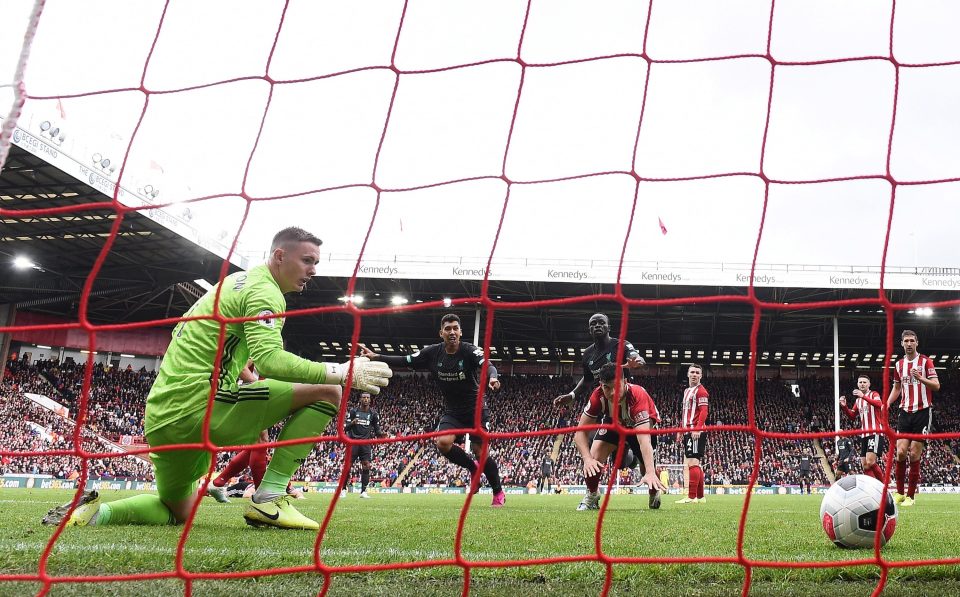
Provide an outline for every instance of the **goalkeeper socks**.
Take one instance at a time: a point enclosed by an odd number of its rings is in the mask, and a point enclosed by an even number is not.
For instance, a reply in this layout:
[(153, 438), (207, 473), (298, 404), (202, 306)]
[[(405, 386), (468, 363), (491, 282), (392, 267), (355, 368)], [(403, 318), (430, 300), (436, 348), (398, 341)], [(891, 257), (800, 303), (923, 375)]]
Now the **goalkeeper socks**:
[(496, 494), (502, 492), (502, 488), (498, 465), (492, 456), (488, 456), (484, 468), (484, 473), (491, 487), (493, 493)]
[(231, 479), (238, 476), (243, 470), (247, 468), (250, 458), (250, 450), (244, 450), (235, 455), (228, 463), (224, 470), (212, 481), (213, 485), (220, 488), (224, 487)]
[(689, 499), (697, 499), (699, 490), (701, 470), (699, 466), (690, 466), (689, 469), (688, 496)]
[(909, 472), (909, 482), (907, 494), (908, 497), (913, 498), (916, 492), (916, 491), (920, 476), (920, 470), (921, 464), (920, 459), (916, 461), (910, 461)]
[[(289, 445), (277, 448), (253, 499), (258, 504), (286, 494), (286, 488), (291, 478), (313, 449), (315, 444), (309, 442)], [(337, 407), (327, 402), (319, 401), (302, 408), (292, 415), (281, 432), (278, 441), (306, 438), (322, 435), (329, 422), (337, 413)]]
[(251, 449), (249, 452), (249, 466), (253, 482), (255, 487), (260, 487), (267, 468), (267, 449)]
[(361, 492), (365, 492), (369, 482), (369, 475), (370, 477), (369, 469), (362, 469), (361, 474)]
[(177, 524), (173, 514), (163, 503), (157, 495), (147, 494), (142, 494), (100, 505), (99, 512), (94, 520), (93, 524), (97, 526), (106, 525), (162, 525)]
[(461, 448), (458, 445), (454, 444), (447, 453), (443, 454), (446, 458), (455, 464), (469, 470), (473, 474), (477, 471), (477, 466), (474, 460)]
[(896, 463), (896, 481), (897, 493), (902, 495), (905, 493), (904, 488), (906, 473), (906, 460), (898, 460)]

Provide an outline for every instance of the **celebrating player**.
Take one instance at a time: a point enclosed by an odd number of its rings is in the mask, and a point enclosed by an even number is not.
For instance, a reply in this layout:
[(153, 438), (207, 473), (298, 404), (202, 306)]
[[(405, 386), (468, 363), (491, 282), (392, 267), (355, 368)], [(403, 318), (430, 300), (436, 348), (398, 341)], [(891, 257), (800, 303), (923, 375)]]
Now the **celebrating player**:
[(863, 473), (883, 482), (885, 472), (878, 460), (878, 456), (884, 454), (883, 443), (884, 439), (880, 423), (882, 400), (879, 393), (870, 389), (870, 379), (866, 374), (862, 374), (858, 377), (857, 388), (852, 392), (856, 399), (852, 408), (848, 407), (845, 396), (840, 396), (839, 403), (846, 415), (851, 419), (860, 418), (860, 430), (865, 433), (861, 438), (860, 454), (862, 459)]
[[(392, 356), (380, 355), (361, 345), (363, 356), (373, 360), (380, 360), (392, 367), (404, 367), (429, 370), (437, 381), (444, 400), (443, 413), (436, 431), (474, 427), (480, 381), (479, 376), (484, 360), (482, 349), (461, 340), (462, 333), (459, 316), (447, 313), (442, 319), (439, 334), (443, 342), (427, 346), (421, 350), (407, 356)], [(463, 435), (449, 434), (435, 437), (435, 442), (442, 455), (455, 464), (469, 470), (473, 476), (477, 471), (477, 463), (456, 443), (462, 441)], [(502, 489), (498, 465), (493, 455), (488, 454), (484, 471), (494, 493), (492, 507), (502, 507), (505, 502), (505, 495)], [(489, 362), (487, 387), (494, 391), (500, 388), (496, 368)], [(481, 405), (481, 425), (489, 431), (489, 412), (485, 404)], [(471, 450), (479, 457), (482, 444), (481, 437), (471, 437)]]
[[(593, 391), (580, 418), (579, 426), (591, 425), (599, 421), (603, 424), (613, 423), (614, 402), (619, 393), (619, 406), (616, 421), (624, 427), (641, 430), (648, 430), (659, 421), (658, 411), (652, 399), (643, 387), (629, 383), (621, 377), (618, 389), (616, 380), (620, 367), (615, 363), (606, 363), (598, 372), (600, 386)], [(615, 430), (600, 429), (591, 445), (588, 431), (578, 430), (574, 436), (574, 441), (583, 460), (584, 474), (588, 491), (577, 509), (581, 511), (599, 509), (599, 482), (605, 463), (619, 442), (619, 435)], [(660, 492), (667, 490), (656, 474), (654, 452), (653, 436), (646, 434), (627, 434), (625, 444), (641, 457), (642, 483), (646, 483), (657, 499), (651, 499), (650, 507), (655, 510), (660, 504)]]
[[(373, 437), (385, 437), (388, 435), (381, 432), (379, 425), (379, 414), (371, 408), (371, 394), (365, 391), (360, 397), (360, 409), (349, 409), (345, 430), (349, 438), (356, 439), (369, 439)], [(351, 448), (351, 462), (361, 462), (361, 487), (360, 498), (370, 498), (366, 490), (369, 483), (372, 449), (371, 444), (354, 444)]]
[(684, 433), (683, 440), (685, 464), (689, 472), (688, 491), (687, 497), (675, 502), (683, 504), (704, 502), (704, 474), (701, 467), (701, 461), (704, 457), (707, 440), (707, 432), (703, 431), (708, 413), (708, 407), (709, 393), (701, 383), (702, 375), (702, 367), (695, 363), (688, 366), (688, 387), (684, 392), (682, 400), (682, 427), (691, 430)]
[[(893, 385), (887, 403), (889, 409), (900, 398), (900, 413), (897, 424), (898, 433), (926, 435), (931, 432), (933, 421), (932, 399), (934, 391), (939, 391), (940, 385), (933, 360), (917, 352), (918, 337), (915, 331), (905, 329), (901, 335), (901, 344), (904, 350), (904, 357), (896, 362), (894, 370)], [(898, 438), (896, 446), (896, 478), (897, 490), (893, 498), (903, 506), (913, 506), (920, 475), (921, 459), (926, 441), (906, 438)], [(904, 496), (904, 488), (906, 473), (906, 463), (909, 454), (909, 488)]]
[[(262, 431), (290, 416), (279, 437), (281, 441), (321, 435), (331, 418), (336, 415), (350, 364), (316, 363), (283, 350), (281, 332), (286, 302), (283, 293), (302, 291), (316, 271), (321, 240), (300, 228), (285, 228), (273, 238), (268, 263), (229, 276), (200, 299), (185, 316), (201, 318), (181, 321), (173, 330), (172, 339), (146, 402), (145, 435), (150, 448), (203, 441), (202, 429), (212, 384), (216, 383), (209, 428), (210, 441), (218, 445), (252, 444)], [(87, 492), (70, 515), (70, 503), (50, 511), (43, 522), (56, 525), (69, 514), (69, 525), (168, 524), (185, 522), (198, 498), (197, 479), (209, 471), (211, 454), (204, 450), (158, 450), (151, 453), (158, 494), (142, 494), (109, 503), (101, 503), (96, 491)], [(318, 530), (319, 524), (295, 510), (285, 490), (290, 478), (314, 447), (307, 442), (278, 447), (243, 517), (249, 525)], [(352, 367), (352, 386), (375, 394), (393, 374), (385, 364), (356, 358)], [(267, 379), (238, 387), (238, 375), (250, 358)], [(226, 323), (221, 347), (221, 325), (216, 316), (230, 320), (252, 318), (247, 321)]]
[(582, 365), (583, 376), (571, 392), (557, 396), (554, 401), (554, 405), (561, 406), (569, 405), (583, 395), (588, 394), (595, 388), (600, 368), (607, 363), (615, 362), (621, 341), (624, 345), (624, 355), (627, 359), (627, 367), (631, 370), (636, 370), (645, 364), (638, 352), (629, 341), (622, 341), (609, 335), (609, 319), (606, 314), (596, 313), (589, 318), (588, 323), (589, 331), (595, 342), (584, 350)]

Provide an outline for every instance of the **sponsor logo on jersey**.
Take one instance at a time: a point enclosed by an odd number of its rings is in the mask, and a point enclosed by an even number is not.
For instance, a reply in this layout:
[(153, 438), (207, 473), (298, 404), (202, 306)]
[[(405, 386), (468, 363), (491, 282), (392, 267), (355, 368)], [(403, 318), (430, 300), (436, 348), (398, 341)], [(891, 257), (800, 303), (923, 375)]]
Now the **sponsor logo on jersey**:
[[(269, 318), (265, 319), (259, 319), (258, 322), (262, 325), (269, 328), (274, 328), (276, 323), (275, 318)], [(258, 317), (270, 316), (275, 314), (269, 310), (264, 310), (258, 313)]]

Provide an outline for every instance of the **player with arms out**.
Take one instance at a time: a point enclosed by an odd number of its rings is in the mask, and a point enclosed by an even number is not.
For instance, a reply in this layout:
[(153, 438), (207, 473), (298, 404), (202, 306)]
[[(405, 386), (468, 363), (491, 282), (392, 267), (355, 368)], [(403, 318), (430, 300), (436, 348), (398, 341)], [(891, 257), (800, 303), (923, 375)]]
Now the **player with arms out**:
[(683, 433), (683, 443), (686, 467), (688, 471), (688, 496), (675, 502), (680, 504), (701, 503), (705, 501), (704, 492), (704, 474), (700, 465), (706, 451), (707, 435), (706, 431), (702, 431), (705, 427), (709, 406), (709, 391), (701, 384), (702, 376), (702, 367), (695, 363), (688, 366), (688, 387), (684, 392), (682, 400), (682, 427), (691, 430)]
[(571, 392), (557, 396), (554, 401), (555, 406), (565, 406), (569, 405), (584, 395), (589, 395), (596, 387), (599, 371), (602, 366), (616, 360), (619, 347), (622, 342), (624, 350), (624, 355), (627, 360), (626, 367), (632, 371), (636, 371), (645, 364), (639, 353), (629, 341), (616, 339), (610, 336), (609, 318), (605, 314), (597, 313), (588, 318), (588, 329), (595, 342), (584, 350), (582, 365), (583, 376)]
[[(478, 394), (480, 387), (480, 373), (484, 360), (484, 350), (461, 340), (462, 334), (459, 316), (447, 313), (442, 319), (439, 334), (443, 342), (427, 346), (421, 350), (407, 356), (392, 356), (380, 355), (361, 345), (362, 355), (374, 361), (380, 360), (393, 367), (407, 367), (417, 370), (429, 370), (437, 381), (443, 400), (443, 413), (436, 431), (470, 428), (474, 427)], [(435, 437), (434, 441), (441, 454), (453, 463), (470, 471), (471, 475), (477, 475), (477, 463), (457, 443), (463, 436), (448, 434)], [(493, 490), (493, 507), (501, 507), (506, 502), (500, 479), (498, 463), (489, 453), (483, 470)], [(494, 392), (500, 388), (497, 371), (493, 364), (489, 362), (487, 387)], [(481, 425), (489, 431), (489, 412), (484, 402), (481, 406)], [(479, 457), (482, 444), (481, 437), (471, 437), (471, 450)]]
[[(382, 432), (379, 425), (379, 414), (371, 408), (371, 395), (367, 392), (363, 392), (360, 397), (360, 409), (349, 409), (345, 429), (347, 436), (352, 439), (387, 438), (387, 434)], [(354, 444), (351, 448), (351, 462), (361, 462), (361, 487), (360, 498), (371, 498), (366, 490), (369, 484), (370, 470), (372, 458), (372, 446), (368, 444)]]
[(860, 453), (862, 460), (863, 473), (883, 482), (885, 473), (877, 457), (884, 453), (884, 437), (880, 422), (883, 402), (879, 393), (870, 389), (870, 380), (868, 375), (862, 374), (858, 376), (857, 388), (852, 392), (856, 399), (852, 408), (848, 406), (845, 396), (840, 396), (839, 401), (840, 407), (850, 419), (856, 419), (859, 415), (860, 423), (860, 428), (864, 433), (860, 442)]
[[(173, 330), (172, 339), (146, 402), (145, 437), (151, 448), (202, 441), (204, 420), (210, 395), (214, 391), (209, 429), (210, 440), (217, 445), (253, 444), (262, 432), (288, 417), (278, 440), (293, 440), (321, 435), (338, 408), (350, 364), (319, 363), (304, 359), (283, 350), (281, 331), (286, 304), (284, 293), (301, 292), (316, 272), (321, 240), (300, 228), (286, 228), (274, 236), (267, 263), (230, 275), (199, 299), (185, 316), (202, 318), (181, 321)], [(158, 494), (142, 494), (103, 504), (95, 491), (84, 494), (71, 514), (69, 504), (50, 510), (43, 523), (58, 524), (68, 516), (68, 525), (183, 524), (200, 496), (196, 481), (210, 470), (211, 453), (205, 450), (158, 450), (151, 453)], [(295, 510), (285, 490), (291, 477), (315, 446), (311, 442), (278, 447), (243, 517), (249, 525), (317, 530), (319, 524)], [(356, 358), (352, 367), (352, 387), (374, 393), (387, 384), (392, 372), (384, 364)], [(239, 387), (237, 378), (250, 359), (266, 379)], [(215, 315), (228, 319), (256, 318), (224, 325), (225, 338), (220, 346), (221, 325)]]
[[(614, 401), (619, 396), (619, 410), (615, 421), (629, 429), (650, 430), (659, 420), (659, 413), (652, 399), (642, 386), (630, 384), (622, 377), (617, 364), (610, 362), (601, 367), (598, 373), (600, 386), (592, 392), (579, 421), (579, 427), (598, 423), (613, 424)], [(599, 509), (599, 484), (604, 464), (619, 444), (619, 433), (613, 430), (599, 429), (592, 444), (587, 430), (576, 430), (574, 441), (583, 461), (583, 467), (587, 488), (587, 493), (577, 508), (578, 511)], [(659, 494), (667, 489), (656, 474), (653, 438), (651, 434), (628, 434), (624, 441), (641, 459), (642, 483), (646, 483), (652, 492), (656, 492), (656, 500), (651, 500), (650, 507), (655, 510), (660, 504)], [(617, 374), (621, 375), (618, 388)]]
[[(926, 435), (931, 432), (933, 423), (933, 410), (932, 406), (933, 392), (939, 391), (940, 385), (933, 360), (926, 356), (918, 353), (918, 336), (913, 330), (904, 330), (901, 335), (901, 344), (904, 350), (904, 357), (896, 362), (894, 369), (893, 386), (887, 401), (888, 409), (892, 408), (895, 402), (900, 398), (900, 413), (897, 424), (897, 433)], [(896, 445), (896, 478), (897, 490), (894, 496), (895, 501), (906, 507), (914, 505), (916, 489), (919, 482), (921, 461), (926, 441), (898, 437)], [(904, 492), (907, 456), (909, 455), (909, 481), (906, 496)]]

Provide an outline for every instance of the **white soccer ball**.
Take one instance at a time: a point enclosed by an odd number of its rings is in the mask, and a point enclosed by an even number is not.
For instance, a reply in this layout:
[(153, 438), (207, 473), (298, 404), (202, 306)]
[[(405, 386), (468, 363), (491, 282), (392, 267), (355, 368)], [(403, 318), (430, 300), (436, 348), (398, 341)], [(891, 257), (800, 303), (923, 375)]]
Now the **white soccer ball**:
[[(874, 478), (866, 475), (849, 475), (833, 484), (824, 495), (820, 510), (820, 517), (823, 528), (829, 538), (839, 547), (858, 548), (873, 548), (879, 528), (879, 543), (882, 547), (894, 534), (898, 514), (898, 510), (890, 491), (884, 496), (882, 483)], [(878, 525), (878, 513), (884, 503), (883, 511)]]

